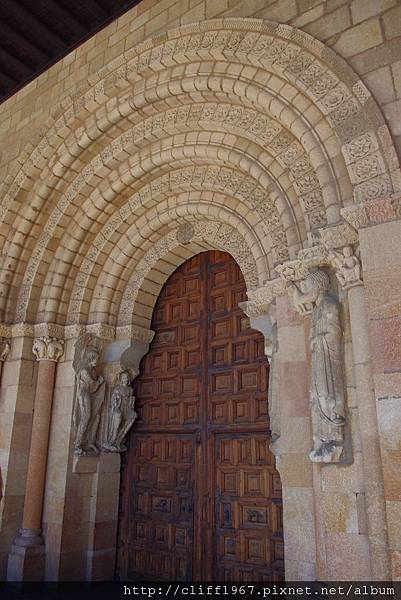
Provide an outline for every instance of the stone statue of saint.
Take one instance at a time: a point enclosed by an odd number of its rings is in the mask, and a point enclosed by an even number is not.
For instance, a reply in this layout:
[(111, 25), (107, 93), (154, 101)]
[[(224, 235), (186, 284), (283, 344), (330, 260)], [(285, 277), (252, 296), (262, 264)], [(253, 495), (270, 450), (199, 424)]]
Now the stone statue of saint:
[(117, 378), (117, 382), (112, 391), (108, 423), (107, 438), (103, 444), (102, 449), (109, 452), (124, 452), (127, 448), (123, 442), (126, 435), (138, 416), (135, 410), (135, 399), (131, 385), (131, 377), (129, 371), (121, 371)]
[(349, 288), (362, 283), (361, 276), (361, 266), (359, 258), (357, 254), (354, 254), (352, 247), (348, 245), (344, 247), (341, 251), (337, 250), (330, 250), (329, 257), (336, 271), (337, 278), (344, 289), (349, 289)]
[(343, 457), (344, 447), (345, 404), (342, 359), (342, 331), (340, 323), (339, 303), (329, 292), (330, 281), (328, 276), (321, 268), (311, 272), (301, 284), (301, 291), (294, 283), (290, 285), (296, 307), (305, 305), (312, 306), (312, 315), (310, 337), (310, 345), (312, 357), (310, 397), (312, 412), (313, 440), (313, 448), (310, 454), (310, 459), (314, 462), (337, 462)]
[(79, 338), (76, 345), (73, 366), (76, 376), (76, 397), (74, 413), (74, 424), (76, 428), (76, 435), (74, 447), (74, 453), (77, 455), (89, 455), (98, 454), (99, 450), (96, 444), (96, 440), (100, 419), (100, 411), (103, 400), (96, 397), (97, 393), (104, 382), (103, 376), (97, 375), (96, 370), (99, 359), (99, 348), (93, 345), (93, 340), (89, 333)]

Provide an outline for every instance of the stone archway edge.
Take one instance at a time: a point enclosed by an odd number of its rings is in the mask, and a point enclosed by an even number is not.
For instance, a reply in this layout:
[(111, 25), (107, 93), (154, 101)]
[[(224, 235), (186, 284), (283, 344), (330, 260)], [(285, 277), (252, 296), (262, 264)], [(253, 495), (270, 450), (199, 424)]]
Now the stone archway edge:
[[(259, 312), (275, 298), (286, 294), (286, 282), (303, 279), (311, 268), (332, 266), (329, 255), (329, 249), (338, 248), (349, 244), (353, 245), (358, 243), (358, 234), (356, 229), (347, 222), (343, 222), (319, 230), (319, 243), (299, 251), (297, 258), (277, 265), (275, 269), (279, 276), (266, 282), (260, 287), (248, 291), (247, 311)], [(103, 323), (63, 325), (47, 322), (35, 324), (22, 322), (14, 324), (0, 324), (0, 337), (7, 338), (49, 336), (61, 339), (74, 339), (86, 332), (91, 333), (105, 340), (127, 340), (132, 339), (143, 342), (150, 343), (155, 332), (137, 325), (114, 326)], [(357, 207), (344, 210), (344, 216), (350, 223), (354, 224), (357, 217), (361, 218), (361, 209), (365, 218), (363, 225), (367, 225), (368, 208), (356, 206)]]

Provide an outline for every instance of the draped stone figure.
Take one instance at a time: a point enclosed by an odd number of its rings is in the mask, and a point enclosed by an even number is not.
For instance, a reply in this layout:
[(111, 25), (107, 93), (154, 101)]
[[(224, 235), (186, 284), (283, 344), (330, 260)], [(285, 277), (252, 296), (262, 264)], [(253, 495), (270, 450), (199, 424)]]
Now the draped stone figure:
[(93, 335), (85, 334), (78, 339), (76, 345), (73, 366), (76, 376), (76, 388), (74, 414), (74, 425), (76, 429), (76, 436), (74, 446), (74, 453), (77, 455), (89, 455), (98, 454), (99, 450), (96, 443), (96, 439), (100, 421), (100, 416), (103, 399), (98, 393), (104, 382), (102, 375), (97, 375), (96, 368), (99, 360), (100, 350)]
[(126, 435), (138, 416), (135, 410), (135, 399), (131, 385), (131, 377), (129, 371), (126, 370), (119, 373), (117, 377), (117, 382), (113, 388), (111, 395), (110, 409), (109, 409), (106, 439), (102, 446), (103, 450), (109, 452), (124, 452), (127, 448), (123, 442)]
[(318, 269), (311, 272), (302, 283), (300, 289), (294, 284), (288, 285), (293, 295), (295, 305), (301, 313), (305, 312), (305, 305), (312, 306), (312, 315), (310, 337), (310, 345), (312, 357), (310, 397), (312, 412), (313, 440), (313, 448), (310, 454), (310, 459), (314, 462), (338, 462), (343, 456), (345, 412), (344, 384), (342, 362), (342, 331), (340, 323), (339, 303), (329, 292), (330, 281), (328, 275), (322, 270)]

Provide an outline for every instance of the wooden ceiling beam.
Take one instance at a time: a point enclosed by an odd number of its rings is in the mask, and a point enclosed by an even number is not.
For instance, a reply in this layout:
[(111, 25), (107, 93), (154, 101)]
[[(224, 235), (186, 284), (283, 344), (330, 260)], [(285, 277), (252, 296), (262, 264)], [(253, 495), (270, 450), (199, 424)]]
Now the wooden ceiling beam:
[(44, 70), (49, 67), (113, 20), (118, 18), (132, 7), (139, 3), (139, 0), (0, 0), (0, 102), (10, 96)]
[(18, 80), (28, 77), (34, 73), (34, 69), (29, 67), (17, 58), (9, 53), (0, 46), (0, 69), (8, 74), (13, 73), (19, 74)]
[[(108, 12), (104, 10), (100, 4), (94, 0), (81, 0), (81, 2), (74, 2), (71, 10), (73, 10), (75, 15), (81, 14), (84, 15), (90, 15), (90, 23), (101, 22), (107, 20), (110, 16)], [(83, 9), (80, 8), (83, 6)]]
[(17, 27), (19, 32), (28, 33), (33, 33), (37, 38), (37, 42), (42, 41), (41, 47), (51, 44), (56, 52), (63, 52), (66, 48), (66, 44), (62, 39), (35, 17), (20, 4), (18, 4), (16, 0), (1, 0), (1, 10), (6, 12), (20, 27)]
[(13, 88), (17, 86), (19, 82), (11, 77), (5, 73), (0, 69), (0, 85), (4, 90), (6, 92)]
[(88, 32), (88, 29), (84, 27), (82, 23), (77, 20), (73, 15), (62, 6), (58, 3), (53, 0), (41, 0), (41, 8), (46, 10), (47, 9), (50, 14), (55, 16), (61, 22), (66, 25), (66, 27), (76, 34), (76, 38), (78, 38), (86, 36)]
[(19, 59), (23, 53), (24, 56), (30, 57), (35, 64), (45, 63), (51, 58), (46, 53), (30, 42), (16, 31), (10, 27), (3, 21), (0, 20), (0, 44), (4, 40), (8, 40), (14, 49), (14, 52), (20, 52)]

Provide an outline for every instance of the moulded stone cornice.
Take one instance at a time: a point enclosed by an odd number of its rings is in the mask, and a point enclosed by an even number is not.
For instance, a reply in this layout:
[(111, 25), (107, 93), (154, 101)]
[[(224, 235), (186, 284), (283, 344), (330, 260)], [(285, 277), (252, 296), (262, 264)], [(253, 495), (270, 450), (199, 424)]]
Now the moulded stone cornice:
[(270, 303), (277, 297), (286, 294), (285, 283), (280, 277), (266, 282), (263, 286), (262, 286), (247, 293), (248, 297), (248, 301), (244, 302), (239, 305), (248, 317), (256, 317), (268, 312)]
[(93, 334), (102, 339), (107, 340), (115, 340), (115, 327), (108, 325), (100, 323), (88, 325), (86, 327), (86, 331)]
[(75, 324), (73, 325), (69, 325), (64, 328), (65, 333), (64, 335), (65, 339), (73, 339), (78, 338), (78, 337), (86, 332), (86, 327), (82, 325), (79, 325)]
[(283, 282), (287, 282), (300, 280), (305, 278), (308, 272), (308, 267), (299, 259), (287, 261), (275, 267), (275, 271), (278, 273)]
[(10, 325), (2, 324), (0, 324), (0, 337), (4, 338), (8, 338), (11, 337), (12, 333), (12, 329)]
[(354, 229), (358, 230), (370, 226), (391, 221), (397, 220), (401, 218), (401, 193), (396, 193), (389, 196), (376, 200), (368, 200), (363, 204), (358, 204), (343, 208), (340, 211), (342, 216)]
[(86, 333), (91, 333), (100, 338), (107, 341), (112, 341), (135, 340), (146, 343), (150, 343), (154, 336), (154, 331), (135, 325), (130, 325), (122, 327), (114, 327), (107, 324), (98, 323), (87, 325), (73, 325), (63, 326), (52, 323), (31, 324), (23, 323), (15, 324), (0, 324), (0, 338), (16, 338), (20, 337), (35, 338), (43, 338), (41, 337), (56, 338), (62, 340), (75, 339)]
[(300, 250), (298, 254), (298, 258), (309, 270), (316, 267), (327, 266), (328, 262), (328, 254), (327, 250), (325, 246), (321, 244), (319, 244)]
[(34, 327), (32, 324), (22, 323), (16, 323), (18, 324), (13, 324), (11, 327), (11, 336), (12, 338), (23, 337), (28, 337), (33, 338), (35, 334), (34, 331)]
[(343, 218), (357, 231), (360, 229), (369, 225), (369, 218), (365, 206), (361, 205), (355, 205), (347, 207), (341, 209), (340, 212)]
[(320, 238), (323, 245), (327, 250), (330, 250), (343, 247), (343, 246), (356, 244), (359, 241), (357, 231), (347, 221), (336, 225), (319, 229)]
[(48, 337), (64, 339), (65, 335), (65, 328), (61, 325), (50, 323), (41, 323), (34, 325), (34, 336), (39, 338), (40, 337), (48, 336)]
[(152, 330), (143, 328), (137, 325), (131, 326), (116, 327), (116, 340), (120, 341), (129, 339), (134, 340), (145, 343), (150, 343), (153, 339), (155, 332)]

